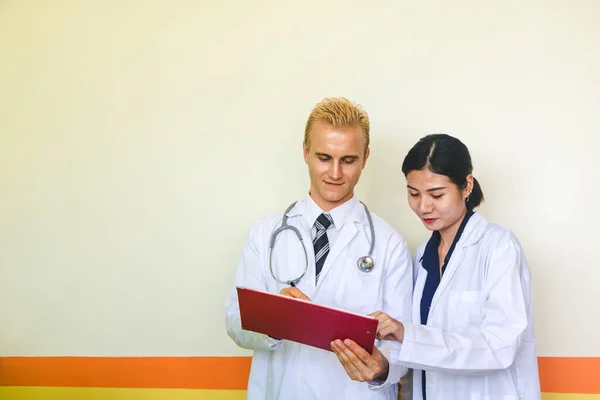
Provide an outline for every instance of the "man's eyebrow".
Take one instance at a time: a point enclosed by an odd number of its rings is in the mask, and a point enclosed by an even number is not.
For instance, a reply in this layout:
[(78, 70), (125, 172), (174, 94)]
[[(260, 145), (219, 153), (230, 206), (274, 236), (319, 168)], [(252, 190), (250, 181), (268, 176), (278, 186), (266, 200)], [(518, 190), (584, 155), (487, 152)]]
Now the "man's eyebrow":
[[(319, 152), (316, 152), (315, 154), (320, 157), (327, 157), (331, 158), (332, 157), (328, 154)], [(348, 158), (357, 159), (360, 157), (357, 155), (346, 155), (341, 158)]]

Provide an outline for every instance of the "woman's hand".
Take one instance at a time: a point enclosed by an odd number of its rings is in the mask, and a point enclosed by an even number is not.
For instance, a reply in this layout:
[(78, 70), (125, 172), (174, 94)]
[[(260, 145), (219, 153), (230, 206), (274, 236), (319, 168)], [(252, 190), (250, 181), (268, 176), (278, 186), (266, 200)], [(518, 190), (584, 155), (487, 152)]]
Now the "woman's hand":
[(398, 321), (386, 314), (380, 311), (378, 311), (368, 315), (374, 317), (378, 320), (377, 335), (376, 334), (377, 339), (381, 340), (385, 340), (403, 342), (404, 338), (404, 327), (402, 323)]

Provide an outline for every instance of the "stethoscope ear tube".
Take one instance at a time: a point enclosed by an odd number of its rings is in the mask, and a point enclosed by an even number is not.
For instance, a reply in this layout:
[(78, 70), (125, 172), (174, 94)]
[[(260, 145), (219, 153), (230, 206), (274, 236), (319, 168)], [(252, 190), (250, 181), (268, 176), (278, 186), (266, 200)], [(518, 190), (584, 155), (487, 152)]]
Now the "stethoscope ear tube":
[[(366, 213), (369, 224), (370, 229), (371, 241), (370, 248), (367, 256), (363, 257), (364, 258), (368, 257), (371, 261), (371, 264), (373, 264), (372, 256), (374, 248), (375, 242), (375, 237), (374, 226), (373, 224), (371, 215), (369, 210), (365, 204), (361, 201), (361, 203), (365, 209), (365, 213)], [(373, 269), (372, 267), (371, 270)]]
[[(272, 276), (277, 282), (281, 283), (285, 283), (293, 287), (301, 280), (308, 270), (308, 257), (306, 248), (300, 232), (296, 227), (287, 224), (287, 215), (284, 215), (284, 220), (281, 226), (275, 230), (271, 236), (270, 247), (270, 254), (269, 261), (270, 271)], [(292, 281), (283, 281), (277, 278), (273, 270), (273, 250), (275, 242), (277, 235), (286, 229), (291, 230), (295, 233), (303, 249), (305, 257), (305, 265), (304, 270), (301, 276), (296, 279)], [(286, 213), (287, 214), (293, 205), (291, 205)]]

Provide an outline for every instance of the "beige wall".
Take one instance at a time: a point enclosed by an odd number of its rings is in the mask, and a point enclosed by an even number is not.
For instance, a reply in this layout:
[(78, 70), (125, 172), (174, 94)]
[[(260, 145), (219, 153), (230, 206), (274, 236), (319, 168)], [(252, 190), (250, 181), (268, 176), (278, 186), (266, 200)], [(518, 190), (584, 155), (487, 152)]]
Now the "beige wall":
[(534, 279), (536, 323), (540, 356), (599, 356), (600, 319), (595, 300), (600, 273), (597, 254), (598, 235), (600, 92), (600, 4), (596, 1), (382, 1), (378, 2), (318, 1), (290, 2), (268, 1), (0, 1), (0, 351), (0, 355), (245, 355), (225, 335), (222, 308), (249, 223), (258, 217), (282, 209), (306, 192), (308, 181), (300, 150), (304, 123), (312, 106), (323, 97), (343, 95), (363, 104), (372, 118), (372, 154), (359, 187), (359, 195), (374, 211), (387, 218), (415, 247), (429, 236), (406, 204), (401, 162), (408, 149), (421, 135), (442, 131), (461, 137), (472, 151), (476, 174), (488, 199), (481, 209), (489, 218), (514, 230), (526, 248)]

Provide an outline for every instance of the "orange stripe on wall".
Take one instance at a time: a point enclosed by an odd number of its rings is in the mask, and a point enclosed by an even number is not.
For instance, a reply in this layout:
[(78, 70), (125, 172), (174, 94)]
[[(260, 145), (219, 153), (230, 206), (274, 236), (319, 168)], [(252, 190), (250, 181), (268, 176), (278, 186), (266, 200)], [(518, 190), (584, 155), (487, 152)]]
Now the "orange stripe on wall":
[[(6, 357), (0, 359), (0, 386), (96, 387), (101, 388), (171, 388), (227, 390), (245, 390), (250, 369), (250, 358), (246, 357)], [(600, 394), (600, 358), (539, 357), (539, 363), (542, 392), (559, 393)]]
[(128, 388), (171, 388), (233, 390), (246, 390), (251, 358), (245, 357), (6, 357), (0, 359), (0, 386), (99, 387)]
[(600, 394), (600, 358), (539, 357), (538, 361), (542, 390), (543, 392), (564, 393), (595, 394)]

